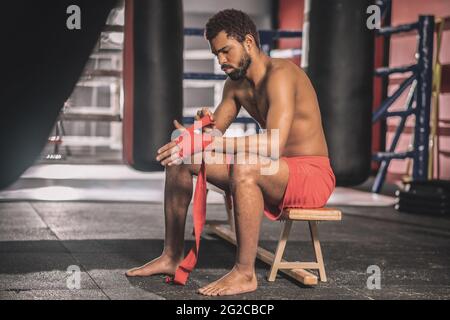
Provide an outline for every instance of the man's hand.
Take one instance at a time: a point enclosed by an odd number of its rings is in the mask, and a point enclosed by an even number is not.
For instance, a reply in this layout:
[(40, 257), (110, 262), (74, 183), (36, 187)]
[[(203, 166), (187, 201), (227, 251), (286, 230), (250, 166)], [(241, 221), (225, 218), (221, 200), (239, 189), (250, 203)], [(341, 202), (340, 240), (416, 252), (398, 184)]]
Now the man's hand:
[(199, 121), (195, 121), (194, 125), (188, 128), (183, 127), (177, 120), (174, 120), (174, 125), (181, 133), (178, 137), (162, 147), (158, 150), (156, 160), (161, 162), (162, 166), (177, 164), (181, 164), (184, 158), (201, 151), (205, 150), (206, 147), (212, 143), (212, 135), (207, 132), (213, 132), (213, 128), (203, 133), (195, 133), (196, 125), (202, 128), (209, 126), (215, 127), (209, 114), (207, 117), (202, 117)]
[(215, 121), (213, 115), (213, 113), (206, 107), (202, 107), (199, 111), (198, 109), (196, 116), (194, 117), (195, 121), (198, 121), (205, 116), (209, 116), (210, 117), (212, 121), (211, 125), (204, 127), (202, 131), (206, 133), (210, 133), (213, 129), (216, 129)]
[[(182, 164), (182, 159), (179, 153), (181, 149), (179, 145), (177, 144), (175, 140), (171, 141), (162, 147), (157, 151), (157, 155), (156, 160), (160, 162), (164, 166), (169, 165), (167, 166)], [(181, 125), (177, 120), (174, 120), (174, 125), (177, 129), (181, 131), (181, 134), (187, 129)]]

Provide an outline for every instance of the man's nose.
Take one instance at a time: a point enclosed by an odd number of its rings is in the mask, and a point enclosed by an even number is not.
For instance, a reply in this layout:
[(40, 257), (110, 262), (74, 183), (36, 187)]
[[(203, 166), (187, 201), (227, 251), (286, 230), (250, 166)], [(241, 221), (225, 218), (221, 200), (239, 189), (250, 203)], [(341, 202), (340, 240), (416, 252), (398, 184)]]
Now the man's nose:
[(219, 54), (218, 59), (218, 61), (221, 66), (227, 62), (227, 61), (224, 55), (223, 54)]

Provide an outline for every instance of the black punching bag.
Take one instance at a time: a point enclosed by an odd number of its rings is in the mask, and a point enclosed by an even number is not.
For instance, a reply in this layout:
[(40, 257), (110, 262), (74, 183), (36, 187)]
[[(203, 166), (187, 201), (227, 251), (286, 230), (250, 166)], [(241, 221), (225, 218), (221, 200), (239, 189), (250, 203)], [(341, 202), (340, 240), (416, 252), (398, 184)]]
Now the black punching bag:
[(125, 36), (124, 59), (124, 92), (123, 149), (125, 161), (135, 169), (145, 171), (152, 171), (165, 169), (155, 159), (157, 151), (160, 147), (169, 142), (171, 134), (174, 129), (173, 119), (182, 120), (182, 100), (183, 92), (182, 88), (183, 64), (183, 13), (181, 0), (125, 0)]
[(326, 137), (332, 165), (337, 179), (337, 185), (345, 186), (354, 185), (364, 182), (370, 174), (372, 121), (371, 123), (374, 51), (374, 33), (366, 27), (366, 21), (369, 15), (366, 13), (367, 7), (374, 3), (369, 0), (312, 0), (310, 10), (309, 51), (308, 56), (308, 73), (317, 92)]
[(75, 86), (105, 24), (109, 12), (116, 4), (116, 0), (16, 0), (3, 2), (1, 6), (2, 16), (0, 20), (1, 37), (0, 64), (1, 75), (0, 82), (0, 189), (14, 182), (36, 159), (46, 144), (59, 112)]

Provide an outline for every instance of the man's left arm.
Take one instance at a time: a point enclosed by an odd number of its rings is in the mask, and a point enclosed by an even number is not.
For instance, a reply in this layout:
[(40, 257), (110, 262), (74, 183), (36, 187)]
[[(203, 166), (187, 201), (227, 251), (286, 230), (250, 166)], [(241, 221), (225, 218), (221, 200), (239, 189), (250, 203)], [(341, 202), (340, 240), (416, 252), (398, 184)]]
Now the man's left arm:
[(267, 95), (269, 107), (266, 122), (266, 127), (267, 131), (263, 133), (239, 137), (215, 137), (213, 144), (213, 149), (217, 152), (231, 152), (235, 153), (240, 152), (252, 153), (273, 158), (278, 158), (283, 154), (292, 123), (295, 105), (295, 90), (294, 81), (290, 75), (287, 75), (281, 70), (273, 72), (267, 84)]

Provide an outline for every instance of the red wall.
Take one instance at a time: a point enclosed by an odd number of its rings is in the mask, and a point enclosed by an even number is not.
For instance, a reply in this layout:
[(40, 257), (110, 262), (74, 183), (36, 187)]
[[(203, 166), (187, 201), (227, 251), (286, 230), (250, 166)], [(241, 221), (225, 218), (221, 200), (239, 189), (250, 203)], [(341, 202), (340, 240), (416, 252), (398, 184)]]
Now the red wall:
[[(302, 30), (303, 24), (304, 0), (279, 0), (279, 8), (278, 17), (279, 29), (288, 30)], [(278, 43), (278, 48), (301, 48), (301, 39), (281, 39)], [(296, 64), (300, 65), (301, 57), (297, 57), (292, 59)]]

